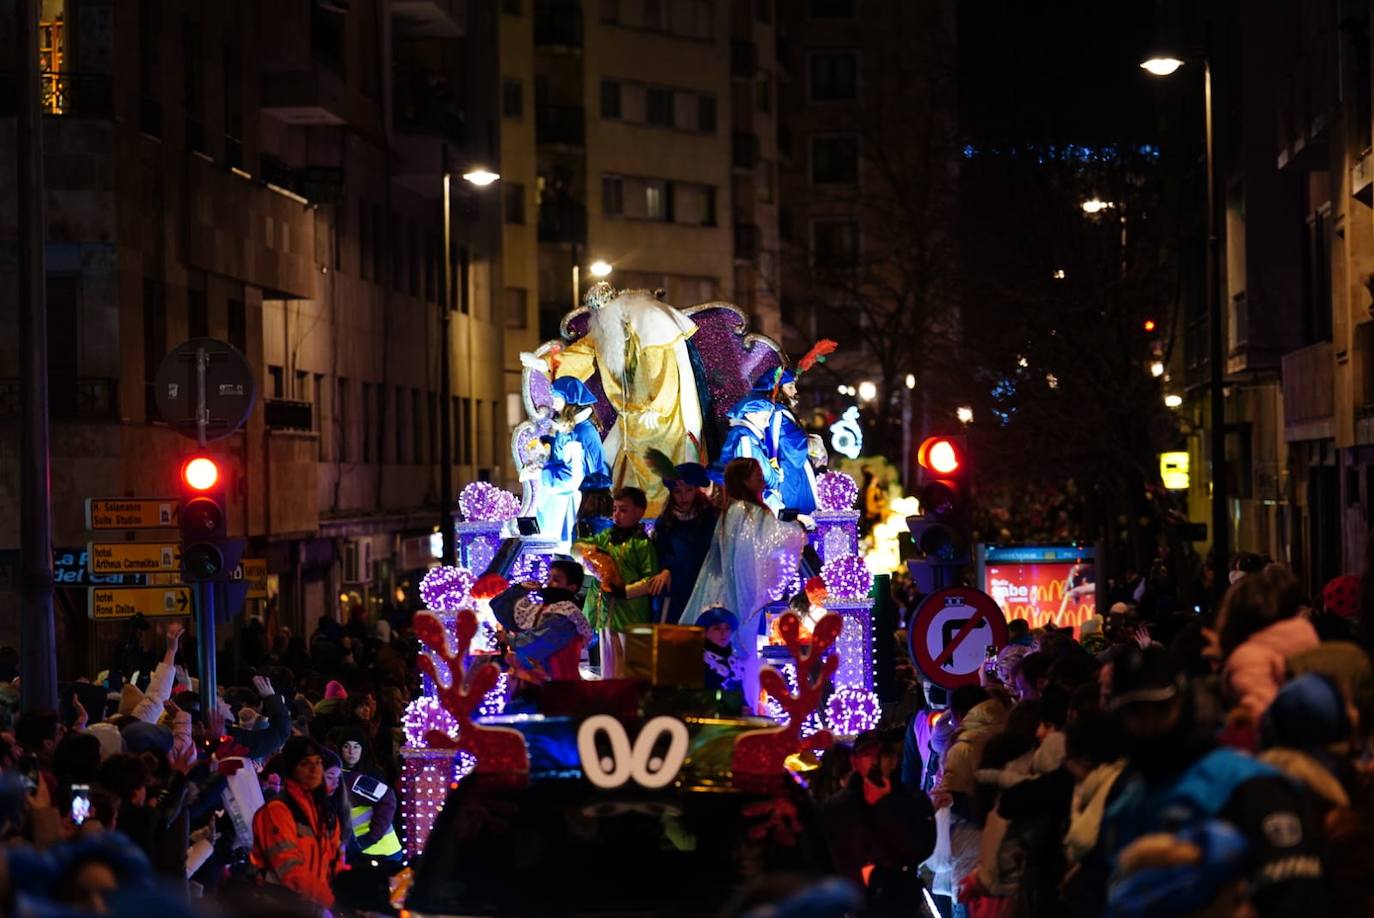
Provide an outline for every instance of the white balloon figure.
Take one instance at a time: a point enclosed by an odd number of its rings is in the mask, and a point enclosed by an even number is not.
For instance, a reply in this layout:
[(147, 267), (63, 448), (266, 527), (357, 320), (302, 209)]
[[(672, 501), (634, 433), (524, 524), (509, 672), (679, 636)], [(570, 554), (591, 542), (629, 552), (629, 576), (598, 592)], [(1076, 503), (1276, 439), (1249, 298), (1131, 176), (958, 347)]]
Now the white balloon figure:
[(857, 459), (863, 448), (863, 432), (860, 424), (858, 407), (850, 406), (843, 414), (840, 420), (831, 425), (831, 444), (834, 450), (851, 459)]

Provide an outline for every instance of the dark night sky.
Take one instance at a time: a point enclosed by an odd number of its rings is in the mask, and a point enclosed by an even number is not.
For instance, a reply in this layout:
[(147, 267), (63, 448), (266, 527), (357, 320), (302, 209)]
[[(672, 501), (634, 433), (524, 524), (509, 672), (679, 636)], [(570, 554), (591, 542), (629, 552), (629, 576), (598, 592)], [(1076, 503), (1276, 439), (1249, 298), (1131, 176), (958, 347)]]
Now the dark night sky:
[(1152, 0), (959, 0), (959, 82), (961, 129), (966, 139), (977, 142), (1095, 143), (1157, 139), (1153, 92), (1138, 64), (1155, 46)]

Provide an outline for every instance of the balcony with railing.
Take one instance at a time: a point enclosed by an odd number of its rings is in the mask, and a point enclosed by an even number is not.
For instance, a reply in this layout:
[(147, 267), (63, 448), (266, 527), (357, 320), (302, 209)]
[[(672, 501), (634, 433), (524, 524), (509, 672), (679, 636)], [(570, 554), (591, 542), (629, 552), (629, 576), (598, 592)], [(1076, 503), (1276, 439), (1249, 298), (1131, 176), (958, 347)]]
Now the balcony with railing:
[(534, 42), (536, 46), (572, 49), (581, 49), (583, 42), (582, 5), (574, 0), (536, 0), (534, 7)]
[(760, 247), (761, 235), (760, 229), (757, 225), (736, 223), (734, 227), (734, 256), (736, 260), (753, 261), (757, 259)]
[(585, 244), (587, 239), (587, 218), (585, 205), (566, 194), (558, 195), (546, 194), (539, 204), (538, 239), (540, 243), (570, 243)]
[(751, 170), (757, 167), (760, 156), (760, 144), (758, 135), (754, 133), (742, 132), (735, 132), (732, 137), (732, 166), (736, 169)]
[[(70, 377), (50, 376), (48, 397), (50, 418), (61, 421), (119, 421), (118, 381), (109, 378)], [(22, 411), (22, 396), (20, 379), (3, 377), (0, 381), (0, 419), (11, 420), (19, 418)]]
[(268, 398), (264, 400), (264, 425), (270, 430), (287, 430), (309, 432), (313, 430), (313, 407), (311, 402), (284, 399)]
[(1331, 341), (1317, 343), (1285, 355), (1282, 359), (1283, 402), (1286, 439), (1292, 441), (1332, 437), (1335, 400), (1334, 395), (1334, 365)]
[(585, 142), (585, 120), (583, 107), (575, 105), (558, 105), (546, 104), (538, 106), (536, 113), (536, 142), (540, 144), (574, 147), (583, 147)]
[[(82, 117), (109, 117), (113, 115), (113, 78), (108, 74), (95, 73), (45, 72), (40, 75), (40, 108), (46, 114)], [(0, 70), (0, 115), (14, 115), (17, 110), (17, 72)]]

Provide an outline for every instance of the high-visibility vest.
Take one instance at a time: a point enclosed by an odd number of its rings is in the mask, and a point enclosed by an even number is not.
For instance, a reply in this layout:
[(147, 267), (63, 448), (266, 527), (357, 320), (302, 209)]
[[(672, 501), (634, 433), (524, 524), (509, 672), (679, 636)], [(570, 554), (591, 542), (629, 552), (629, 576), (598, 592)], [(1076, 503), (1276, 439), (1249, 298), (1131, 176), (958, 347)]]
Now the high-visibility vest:
[[(385, 857), (391, 856), (401, 852), (402, 848), (397, 835), (393, 827), (388, 827), (386, 834), (380, 839), (367, 848), (363, 849), (363, 854)], [(351, 823), (355, 838), (360, 838), (369, 832), (373, 808), (369, 806), (352, 806), (351, 811)]]

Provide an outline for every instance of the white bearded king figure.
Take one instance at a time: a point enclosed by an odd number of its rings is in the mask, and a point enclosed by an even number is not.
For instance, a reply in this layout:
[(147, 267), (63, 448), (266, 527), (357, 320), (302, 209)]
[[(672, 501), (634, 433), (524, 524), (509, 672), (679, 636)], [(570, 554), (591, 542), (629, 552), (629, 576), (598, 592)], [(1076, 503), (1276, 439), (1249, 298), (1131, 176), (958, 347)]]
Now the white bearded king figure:
[(701, 405), (687, 343), (697, 326), (685, 315), (644, 291), (617, 292), (603, 281), (589, 289), (585, 301), (591, 311), (587, 334), (564, 349), (557, 372), (559, 376), (572, 376), (585, 381), (599, 370), (602, 389), (619, 416), (613, 428), (605, 434), (604, 451), (614, 485), (641, 487), (649, 498), (649, 516), (655, 516), (666, 500), (666, 486), (645, 459), (650, 447), (661, 451), (675, 463), (704, 461), (699, 452), (703, 422)]

